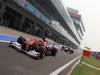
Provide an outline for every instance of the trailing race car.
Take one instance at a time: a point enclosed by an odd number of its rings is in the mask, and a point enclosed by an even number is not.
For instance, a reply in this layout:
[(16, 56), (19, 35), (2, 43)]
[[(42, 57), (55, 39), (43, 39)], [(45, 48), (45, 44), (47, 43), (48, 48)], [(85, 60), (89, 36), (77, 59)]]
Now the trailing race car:
[(68, 54), (73, 54), (74, 53), (73, 49), (69, 48), (64, 50), (66, 51), (64, 52), (70, 53)]
[(50, 46), (48, 43), (48, 42), (40, 40), (33, 39), (28, 41), (24, 38), (22, 36), (18, 38), (17, 41), (12, 41), (10, 42), (10, 46), (12, 46), (16, 48), (21, 51), (22, 51), (28, 55), (34, 57), (39, 58), (43, 58), (44, 55), (48, 53), (51, 53), (52, 56), (56, 56), (57, 52), (57, 49), (52, 46), (54, 45)]
[(72, 54), (74, 53), (74, 50), (72, 48), (66, 47), (63, 46), (61, 50), (67, 53)]

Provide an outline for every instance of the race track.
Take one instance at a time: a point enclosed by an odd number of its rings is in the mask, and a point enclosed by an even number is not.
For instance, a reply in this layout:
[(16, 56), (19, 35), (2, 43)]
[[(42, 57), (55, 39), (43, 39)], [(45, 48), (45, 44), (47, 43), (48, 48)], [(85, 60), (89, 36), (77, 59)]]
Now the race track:
[(59, 50), (56, 57), (49, 56), (45, 56), (43, 59), (37, 60), (33, 59), (20, 52), (19, 52), (14, 49), (8, 46), (10, 45), (6, 43), (0, 43), (0, 75), (48, 75), (54, 71), (70, 61), (80, 55), (80, 53), (78, 52), (73, 53), (75, 54), (68, 54), (64, 52), (60, 51)]

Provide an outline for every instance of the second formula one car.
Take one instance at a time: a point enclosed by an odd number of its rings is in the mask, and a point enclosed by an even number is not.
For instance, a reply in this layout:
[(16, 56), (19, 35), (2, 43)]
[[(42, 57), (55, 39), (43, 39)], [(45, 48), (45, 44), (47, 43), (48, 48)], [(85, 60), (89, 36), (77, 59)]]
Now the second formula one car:
[(63, 46), (61, 50), (69, 54), (73, 54), (74, 52), (74, 50), (72, 48), (66, 47)]

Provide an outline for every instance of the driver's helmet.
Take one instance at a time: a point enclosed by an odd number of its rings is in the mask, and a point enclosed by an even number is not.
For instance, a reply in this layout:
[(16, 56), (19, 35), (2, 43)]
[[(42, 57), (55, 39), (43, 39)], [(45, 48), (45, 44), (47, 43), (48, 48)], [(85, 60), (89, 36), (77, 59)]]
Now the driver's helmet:
[(48, 41), (48, 39), (49, 38), (45, 37), (44, 36), (43, 41)]

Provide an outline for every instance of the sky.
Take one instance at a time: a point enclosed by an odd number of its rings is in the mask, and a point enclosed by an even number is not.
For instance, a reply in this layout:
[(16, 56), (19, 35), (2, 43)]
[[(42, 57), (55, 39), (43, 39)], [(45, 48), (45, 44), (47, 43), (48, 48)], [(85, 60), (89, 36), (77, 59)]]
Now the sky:
[(85, 34), (84, 39), (82, 42), (82, 47), (86, 46), (90, 47), (93, 51), (100, 51), (100, 0), (63, 0), (64, 5), (65, 7), (69, 7), (79, 10), (79, 12), (82, 16), (82, 17), (86, 30)]

